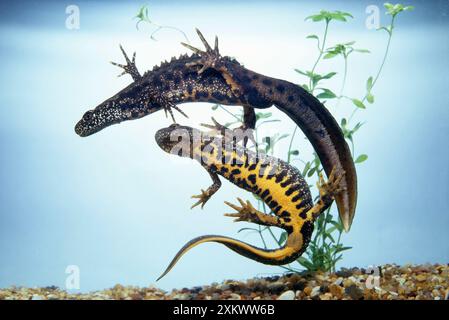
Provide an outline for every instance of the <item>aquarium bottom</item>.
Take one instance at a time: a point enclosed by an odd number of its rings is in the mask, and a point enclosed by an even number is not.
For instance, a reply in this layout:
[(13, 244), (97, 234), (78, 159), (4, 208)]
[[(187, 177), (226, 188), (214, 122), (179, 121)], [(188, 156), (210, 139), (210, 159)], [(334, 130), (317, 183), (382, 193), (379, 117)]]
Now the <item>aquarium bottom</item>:
[(174, 289), (169, 293), (154, 287), (137, 287), (117, 285), (110, 289), (88, 293), (72, 294), (53, 286), (40, 288), (13, 287), (0, 290), (0, 300), (168, 300), (316, 300), (373, 300), (438, 300), (449, 299), (449, 264), (406, 265), (402, 266), (386, 264), (382, 266), (365, 269), (361, 268), (343, 269), (334, 273), (317, 272), (255, 278), (244, 281), (227, 280), (221, 283), (182, 289)]

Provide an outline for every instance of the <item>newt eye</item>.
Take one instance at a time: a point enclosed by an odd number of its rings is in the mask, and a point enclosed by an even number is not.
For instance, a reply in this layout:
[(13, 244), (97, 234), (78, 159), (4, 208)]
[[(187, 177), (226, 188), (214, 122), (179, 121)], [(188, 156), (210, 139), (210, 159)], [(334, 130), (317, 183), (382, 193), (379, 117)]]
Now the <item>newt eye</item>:
[(88, 121), (92, 119), (92, 116), (93, 112), (91, 111), (86, 112), (83, 116), (83, 120), (85, 121)]

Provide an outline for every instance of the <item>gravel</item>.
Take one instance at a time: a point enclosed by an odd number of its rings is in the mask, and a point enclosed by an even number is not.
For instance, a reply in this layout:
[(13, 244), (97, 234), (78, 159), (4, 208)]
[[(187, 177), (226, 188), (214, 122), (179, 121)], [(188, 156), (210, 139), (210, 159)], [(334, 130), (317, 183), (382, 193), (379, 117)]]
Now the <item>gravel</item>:
[(148, 287), (140, 287), (117, 285), (109, 289), (87, 293), (72, 294), (53, 286), (38, 288), (12, 287), (0, 290), (0, 300), (148, 300), (283, 300), (378, 300), (449, 300), (449, 264), (403, 265), (388, 264), (380, 267), (379, 278), (374, 278), (363, 269), (356, 268), (348, 269), (343, 269), (335, 273), (318, 272), (311, 274), (289, 274), (264, 278), (255, 278), (244, 281), (228, 280), (218, 283), (190, 288), (177, 289), (167, 292), (152, 286)]

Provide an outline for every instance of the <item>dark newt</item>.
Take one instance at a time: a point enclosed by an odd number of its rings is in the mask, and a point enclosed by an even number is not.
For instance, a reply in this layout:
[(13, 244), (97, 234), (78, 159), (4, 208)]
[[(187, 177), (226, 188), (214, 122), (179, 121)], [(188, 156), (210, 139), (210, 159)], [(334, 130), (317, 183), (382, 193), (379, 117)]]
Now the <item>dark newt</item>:
[(155, 67), (141, 76), (134, 63), (135, 54), (131, 62), (122, 49), (126, 59), (126, 65), (119, 65), (132, 76), (134, 82), (92, 110), (86, 112), (74, 129), (79, 136), (88, 136), (114, 124), (127, 120), (137, 119), (162, 109), (169, 112), (173, 116), (172, 109), (180, 110), (176, 105), (187, 102), (209, 102), (227, 105), (242, 105), (244, 109), (244, 123), (242, 127), (253, 129), (256, 121), (254, 108), (267, 108), (273, 105), (285, 113), (299, 126), (313, 146), (328, 176), (333, 168), (339, 172), (346, 172), (340, 186), (346, 191), (339, 194), (336, 199), (340, 217), (347, 232), (350, 228), (354, 217), (357, 199), (357, 178), (355, 168), (349, 147), (337, 122), (320, 101), (302, 87), (284, 80), (268, 77), (245, 68), (234, 59), (219, 54), (217, 37), (213, 50), (207, 43), (201, 33), (197, 31), (206, 48), (206, 52), (184, 44), (195, 52), (192, 56), (183, 55)]
[(224, 215), (234, 217), (236, 221), (244, 221), (266, 226), (283, 228), (287, 233), (287, 238), (285, 243), (281, 248), (270, 250), (258, 248), (247, 243), (232, 238), (215, 235), (208, 235), (195, 238), (184, 245), (175, 256), (167, 268), (158, 280), (167, 274), (184, 254), (196, 245), (206, 242), (217, 242), (223, 244), (234, 251), (253, 260), (270, 265), (283, 265), (294, 261), (306, 250), (314, 228), (314, 221), (332, 202), (335, 196), (341, 191), (339, 184), (344, 175), (330, 174), (329, 181), (325, 182), (321, 175), (318, 185), (320, 196), (318, 201), (314, 205), (307, 183), (301, 175), (298, 169), (282, 160), (244, 148), (225, 137), (210, 135), (199, 130), (178, 124), (174, 124), (169, 127), (158, 130), (155, 135), (155, 140), (160, 147), (168, 153), (197, 160), (205, 169), (211, 177), (213, 184), (205, 190), (201, 190), (201, 194), (192, 198), (200, 198), (193, 206), (204, 205), (221, 186), (220, 176), (261, 198), (272, 211), (273, 215), (267, 214), (256, 210), (249, 201), (245, 202), (239, 198), (240, 207), (225, 201), (225, 203), (238, 212)]

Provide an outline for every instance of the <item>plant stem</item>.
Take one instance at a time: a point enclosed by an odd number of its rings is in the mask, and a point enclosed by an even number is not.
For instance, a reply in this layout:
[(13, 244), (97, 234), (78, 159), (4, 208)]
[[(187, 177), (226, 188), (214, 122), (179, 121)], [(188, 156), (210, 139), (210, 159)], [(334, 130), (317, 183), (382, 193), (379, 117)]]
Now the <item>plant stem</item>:
[(292, 134), (289, 145), (287, 159), (287, 163), (290, 163), (291, 161), (291, 150), (293, 141), (298, 127), (296, 124)]
[[(323, 40), (321, 48), (319, 48), (319, 54), (315, 62), (311, 71), (312, 75), (313, 75), (316, 68), (323, 54), (327, 37), (328, 32), (329, 20), (326, 20), (325, 30), (324, 31)], [(312, 79), (313, 78), (309, 77), (309, 89), (312, 94), (315, 88), (313, 87), (312, 86)]]
[[(372, 86), (373, 87), (377, 81), (385, 64), (386, 59), (388, 55), (394, 26), (394, 22), (395, 16), (392, 16), (390, 27), (391, 25), (391, 27), (390, 31), (386, 48), (381, 65), (373, 81)], [(363, 101), (366, 99), (367, 95), (364, 96)]]
[(190, 44), (190, 42), (185, 32), (180, 29), (176, 27), (164, 25), (160, 25), (156, 23), (152, 22), (150, 23), (157, 27), (157, 29), (152, 32), (150, 36), (151, 39), (156, 40), (154, 37), (155, 34), (162, 29), (171, 29), (176, 31), (182, 34), (187, 43)]
[(223, 106), (220, 104), (218, 104), (219, 107), (233, 117), (238, 121), (241, 121), (241, 118), (240, 118), (228, 110)]
[[(385, 64), (389, 51), (392, 37), (393, 33), (395, 16), (392, 16), (391, 22), (390, 26), (391, 26), (387, 43), (386, 50), (385, 50), (381, 65), (373, 81), (371, 88), (372, 89), (377, 81)], [(355, 108), (352, 113), (348, 120), (348, 122), (352, 120), (353, 117), (356, 113), (359, 108)], [(366, 99), (368, 93), (366, 93), (362, 100), (363, 103)]]
[(344, 55), (344, 70), (342, 84), (338, 98), (336, 106), (337, 107), (339, 106), (342, 96), (343, 98), (343, 93), (345, 88), (347, 76), (348, 64), (348, 59), (347, 55)]

